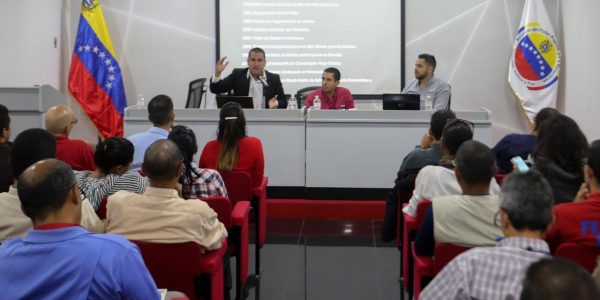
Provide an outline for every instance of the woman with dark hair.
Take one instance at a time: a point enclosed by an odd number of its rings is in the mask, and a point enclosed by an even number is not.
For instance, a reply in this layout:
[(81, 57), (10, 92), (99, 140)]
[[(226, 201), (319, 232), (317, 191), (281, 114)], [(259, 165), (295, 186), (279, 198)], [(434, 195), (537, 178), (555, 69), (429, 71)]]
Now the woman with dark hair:
[(589, 146), (586, 138), (574, 120), (567, 116), (563, 115), (559, 115), (549, 119), (541, 123), (539, 128), (537, 144), (532, 153), (534, 167), (540, 171), (551, 184), (554, 194), (555, 204), (574, 201), (577, 192), (583, 182), (583, 166), (582, 161), (587, 155), (589, 150)]
[(501, 173), (506, 174), (511, 172), (513, 168), (511, 160), (513, 157), (520, 156), (523, 160), (527, 160), (537, 142), (537, 136), (540, 125), (544, 120), (557, 116), (561, 114), (558, 110), (550, 107), (546, 107), (539, 111), (536, 115), (533, 122), (531, 134), (519, 134), (513, 133), (505, 136), (494, 146), (493, 151), (495, 152), (500, 174)]
[(178, 147), (183, 157), (183, 161), (185, 166), (185, 171), (181, 176), (179, 181), (182, 185), (182, 197), (185, 199), (222, 196), (227, 198), (227, 193), (221, 176), (217, 171), (210, 169), (202, 169), (192, 162), (194, 156), (198, 150), (195, 133), (189, 128), (182, 125), (178, 125), (171, 130), (168, 139), (174, 142)]
[(147, 178), (141, 176), (136, 172), (127, 173), (133, 159), (134, 147), (130, 141), (124, 138), (118, 137), (111, 137), (97, 144), (94, 156), (95, 163), (97, 167), (95, 171), (75, 171), (77, 185), (84, 197), (88, 199), (94, 208), (98, 209), (103, 199), (119, 191), (128, 191), (140, 194), (144, 192), (149, 183)]
[(258, 138), (246, 136), (246, 123), (242, 107), (238, 103), (230, 102), (221, 107), (219, 126), (217, 132), (217, 139), (211, 141), (206, 144), (201, 154), (200, 161), (200, 167), (216, 169), (222, 172), (241, 171), (248, 172), (252, 178), (253, 186), (260, 186), (264, 173), (264, 156), (261, 142)]

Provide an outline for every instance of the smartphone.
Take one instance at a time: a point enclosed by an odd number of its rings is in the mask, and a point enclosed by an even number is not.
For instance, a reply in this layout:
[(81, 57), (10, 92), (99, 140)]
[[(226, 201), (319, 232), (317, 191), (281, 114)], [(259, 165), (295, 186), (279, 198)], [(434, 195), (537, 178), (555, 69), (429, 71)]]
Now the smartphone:
[(525, 162), (520, 156), (516, 156), (511, 159), (512, 164), (518, 168), (519, 172), (524, 173), (528, 171), (529, 169), (528, 165)]

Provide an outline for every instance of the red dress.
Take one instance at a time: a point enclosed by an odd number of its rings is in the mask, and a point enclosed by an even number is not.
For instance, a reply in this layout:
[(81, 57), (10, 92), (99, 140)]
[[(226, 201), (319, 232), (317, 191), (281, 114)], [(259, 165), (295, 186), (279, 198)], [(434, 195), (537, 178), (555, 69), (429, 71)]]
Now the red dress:
[[(255, 137), (244, 137), (239, 142), (238, 146), (239, 152), (239, 157), (232, 171), (242, 171), (247, 172), (251, 175), (254, 188), (261, 185), (264, 172), (264, 158), (262, 145), (259, 139)], [(202, 168), (217, 169), (217, 160), (221, 146), (220, 140), (212, 140), (205, 145), (200, 157), (199, 166)]]

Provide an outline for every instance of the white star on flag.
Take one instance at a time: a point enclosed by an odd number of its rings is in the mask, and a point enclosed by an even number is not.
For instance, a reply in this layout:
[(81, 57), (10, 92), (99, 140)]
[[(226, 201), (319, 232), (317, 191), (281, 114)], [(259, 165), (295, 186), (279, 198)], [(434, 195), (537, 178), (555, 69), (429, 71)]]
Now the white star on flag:
[(112, 83), (109, 82), (104, 85), (109, 89), (112, 87)]
[(90, 51), (91, 47), (89, 45), (85, 45), (84, 47), (85, 51)]
[(83, 47), (81, 46), (79, 46), (78, 49), (79, 52), (82, 52), (83, 51)]
[(104, 52), (100, 52), (100, 54), (98, 56), (103, 59), (106, 55)]
[(108, 78), (109, 81), (114, 81), (115, 80), (115, 76), (113, 75), (109, 75)]
[(106, 65), (111, 65), (111, 61), (108, 59), (106, 59), (105, 62)]
[(540, 69), (543, 70), (546, 68), (543, 66), (541, 66)]
[(543, 72), (541, 72), (540, 75), (543, 76), (546, 74)]
[(533, 47), (531, 46), (529, 46), (529, 50), (532, 51), (533, 51)]
[(93, 47), (93, 52), (96, 53), (99, 51), (99, 48), (96, 46)]
[(544, 63), (542, 62), (544, 61), (540, 60), (538, 62), (540, 65)]
[(535, 56), (538, 52), (534, 50), (533, 53)]
[(541, 56), (539, 55), (536, 56), (537, 59), (541, 59)]
[(114, 72), (115, 67), (111, 65), (111, 66), (108, 67), (109, 72), (112, 72), (110, 73)]

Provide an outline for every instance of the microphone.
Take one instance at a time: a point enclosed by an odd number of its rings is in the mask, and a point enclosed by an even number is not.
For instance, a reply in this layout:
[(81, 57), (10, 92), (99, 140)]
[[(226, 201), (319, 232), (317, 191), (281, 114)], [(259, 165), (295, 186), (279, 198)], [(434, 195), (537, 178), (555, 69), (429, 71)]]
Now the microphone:
[(263, 86), (268, 88), (269, 86), (269, 85), (265, 79), (264, 76), (259, 76), (259, 79), (261, 83)]

